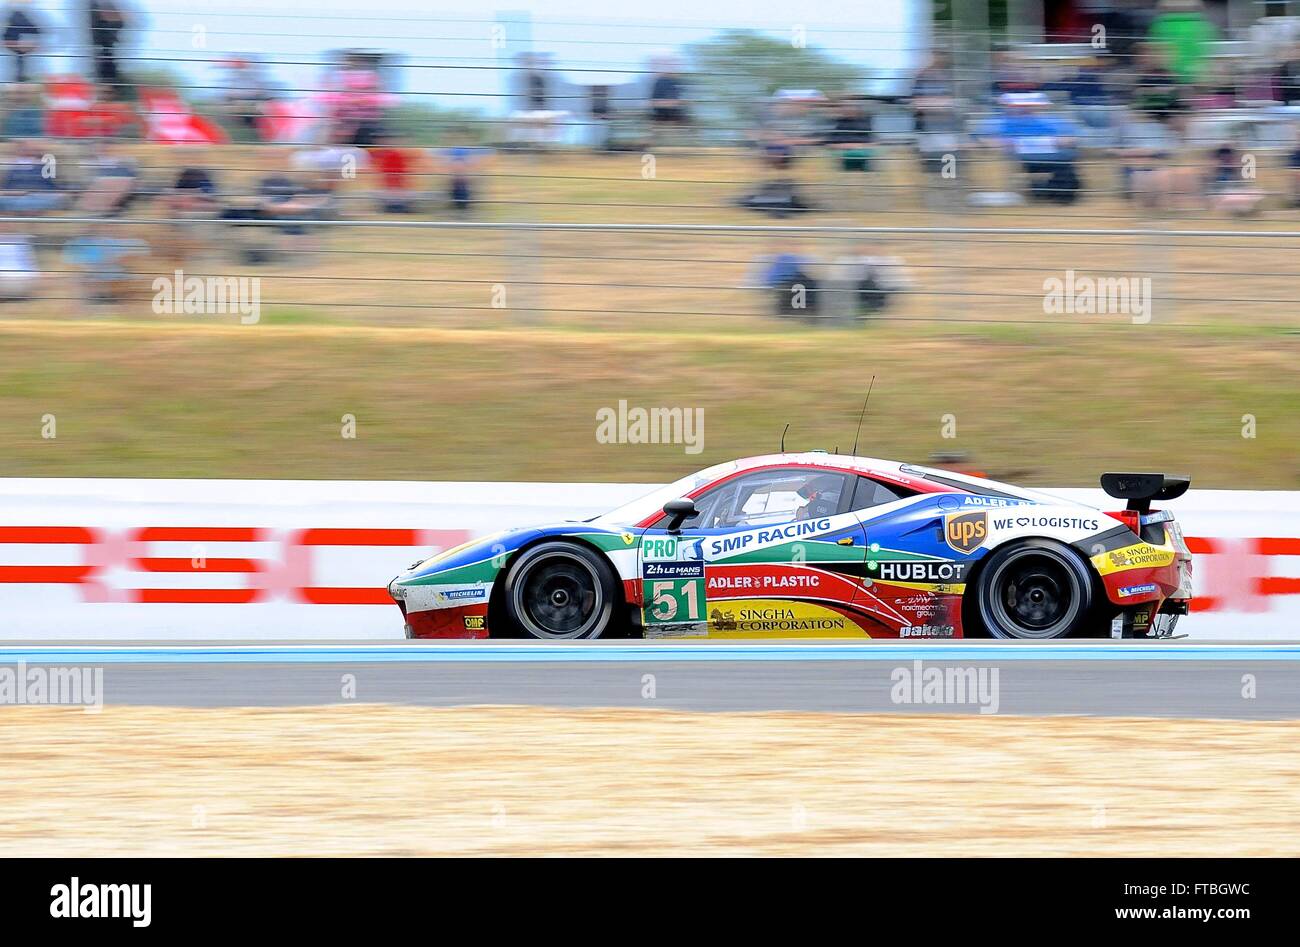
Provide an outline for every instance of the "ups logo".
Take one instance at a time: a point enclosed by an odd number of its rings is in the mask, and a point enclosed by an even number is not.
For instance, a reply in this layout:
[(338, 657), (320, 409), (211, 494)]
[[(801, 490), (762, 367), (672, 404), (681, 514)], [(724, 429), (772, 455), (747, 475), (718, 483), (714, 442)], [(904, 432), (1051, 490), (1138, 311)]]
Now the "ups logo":
[(969, 553), (979, 546), (987, 536), (987, 511), (977, 511), (948, 516), (945, 522), (945, 540), (952, 548), (963, 553)]

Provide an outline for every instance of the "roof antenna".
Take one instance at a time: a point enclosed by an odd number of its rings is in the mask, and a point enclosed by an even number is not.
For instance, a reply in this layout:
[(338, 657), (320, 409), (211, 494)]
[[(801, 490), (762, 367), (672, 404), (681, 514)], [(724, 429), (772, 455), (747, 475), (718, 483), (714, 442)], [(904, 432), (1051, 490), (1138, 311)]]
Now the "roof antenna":
[(790, 424), (787, 422), (781, 436), (780, 443), (780, 453), (785, 453), (784, 443), (785, 435), (788, 431)]
[(862, 425), (867, 409), (872, 388), (873, 388), (875, 376), (873, 375), (871, 379), (860, 417), (852, 449), (850, 453), (851, 456), (857, 456), (858, 442)]

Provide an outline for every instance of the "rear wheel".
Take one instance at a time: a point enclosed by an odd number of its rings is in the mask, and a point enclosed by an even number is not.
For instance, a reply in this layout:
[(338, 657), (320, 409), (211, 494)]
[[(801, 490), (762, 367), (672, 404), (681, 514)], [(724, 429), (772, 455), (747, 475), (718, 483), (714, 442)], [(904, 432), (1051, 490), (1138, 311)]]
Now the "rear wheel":
[(544, 640), (571, 640), (599, 638), (609, 627), (615, 613), (617, 586), (612, 568), (600, 554), (584, 546), (563, 542), (547, 542), (525, 550), (511, 567), (504, 586), (506, 610), (511, 623), (524, 635)]
[(1086, 626), (1093, 607), (1093, 583), (1091, 571), (1079, 554), (1067, 546), (1048, 540), (1028, 540), (998, 550), (989, 557), (981, 571), (976, 592), (976, 606), (980, 623), (990, 637), (1038, 640), (1061, 638), (1080, 633)]

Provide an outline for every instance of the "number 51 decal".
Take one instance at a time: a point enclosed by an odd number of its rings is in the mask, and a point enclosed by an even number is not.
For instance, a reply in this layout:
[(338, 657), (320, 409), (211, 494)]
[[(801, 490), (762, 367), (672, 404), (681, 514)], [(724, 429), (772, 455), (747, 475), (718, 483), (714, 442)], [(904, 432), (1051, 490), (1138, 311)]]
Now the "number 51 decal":
[(648, 580), (645, 599), (644, 620), (645, 624), (663, 624), (701, 622), (704, 618), (705, 580), (701, 578), (679, 578)]

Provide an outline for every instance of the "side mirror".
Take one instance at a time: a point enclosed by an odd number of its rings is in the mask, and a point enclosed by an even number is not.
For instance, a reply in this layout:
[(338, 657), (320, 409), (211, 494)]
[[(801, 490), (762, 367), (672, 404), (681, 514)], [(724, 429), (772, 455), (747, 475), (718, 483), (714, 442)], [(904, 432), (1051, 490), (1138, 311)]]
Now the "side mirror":
[(669, 533), (675, 533), (680, 532), (682, 523), (687, 519), (697, 514), (697, 510), (693, 500), (686, 497), (669, 501), (663, 507), (664, 512), (671, 517), (666, 528)]

